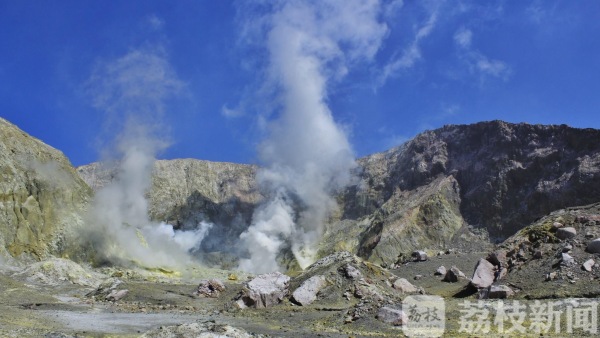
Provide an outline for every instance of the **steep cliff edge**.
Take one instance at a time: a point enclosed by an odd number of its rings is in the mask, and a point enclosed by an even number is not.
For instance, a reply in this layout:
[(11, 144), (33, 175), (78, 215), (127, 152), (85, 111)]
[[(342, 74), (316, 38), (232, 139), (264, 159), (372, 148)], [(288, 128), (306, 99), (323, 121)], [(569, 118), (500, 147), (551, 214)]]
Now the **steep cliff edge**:
[(70, 237), (78, 227), (83, 225), (82, 214), (92, 194), (92, 191), (77, 174), (67, 158), (59, 151), (30, 136), (4, 119), (0, 118), (0, 250), (2, 254), (27, 259), (42, 259), (52, 255), (62, 255), (71, 243)]

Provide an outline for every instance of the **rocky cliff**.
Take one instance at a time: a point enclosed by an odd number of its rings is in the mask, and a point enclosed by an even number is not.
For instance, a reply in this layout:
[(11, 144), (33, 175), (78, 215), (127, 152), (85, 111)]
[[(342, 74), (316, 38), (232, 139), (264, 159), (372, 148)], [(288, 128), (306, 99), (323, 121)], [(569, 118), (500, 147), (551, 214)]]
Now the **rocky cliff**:
[[(556, 209), (600, 201), (600, 130), (572, 128), (564, 125), (550, 126), (544, 125), (512, 124), (498, 121), (466, 125), (452, 125), (423, 133), (401, 146), (380, 154), (376, 154), (360, 159), (362, 184), (349, 188), (339, 199), (342, 210), (328, 232), (324, 252), (331, 251), (332, 246), (351, 246), (346, 248), (372, 260), (387, 263), (393, 262), (397, 255), (415, 248), (443, 248), (447, 243), (460, 239), (469, 240), (467, 230), (484, 229), (494, 241), (499, 241), (513, 234), (536, 219)], [(342, 230), (351, 229), (352, 237)]]
[[(213, 162), (191, 159), (179, 159), (175, 160), (158, 160), (154, 164), (151, 189), (147, 193), (149, 204), (149, 216), (156, 221), (164, 221), (181, 229), (189, 229), (197, 227), (198, 223), (204, 221), (214, 223), (210, 236), (203, 241), (203, 250), (208, 252), (219, 251), (232, 251), (240, 233), (244, 231), (250, 222), (253, 210), (262, 198), (256, 186), (255, 175), (257, 167), (249, 165)], [(96, 191), (112, 180), (117, 174), (117, 165), (94, 163), (77, 168), (77, 173)]]
[[(544, 126), (493, 121), (467, 125), (446, 126), (438, 130), (424, 132), (400, 147), (359, 159), (360, 184), (350, 187), (337, 197), (340, 208), (329, 220), (320, 248), (321, 256), (340, 250), (347, 250), (379, 263), (392, 264), (402, 255), (416, 249), (436, 250), (463, 245), (473, 247), (489, 240), (500, 241), (542, 216), (557, 209), (600, 201), (600, 130), (578, 129), (565, 126)], [(218, 224), (203, 248), (209, 251), (224, 251), (234, 245), (239, 234), (249, 223), (253, 209), (262, 198), (256, 187), (255, 178), (256, 167), (244, 165), (193, 160), (156, 161), (152, 186), (148, 194), (151, 217), (155, 220), (164, 220), (181, 227), (191, 227), (203, 220)], [(97, 188), (108, 182), (115, 173), (96, 164), (77, 169), (89, 186)]]
[(41, 259), (51, 255), (62, 255), (71, 242), (69, 236), (74, 235), (74, 231), (83, 224), (81, 215), (93, 192), (79, 177), (67, 158), (59, 151), (30, 136), (0, 117), (0, 254), (23, 258)]

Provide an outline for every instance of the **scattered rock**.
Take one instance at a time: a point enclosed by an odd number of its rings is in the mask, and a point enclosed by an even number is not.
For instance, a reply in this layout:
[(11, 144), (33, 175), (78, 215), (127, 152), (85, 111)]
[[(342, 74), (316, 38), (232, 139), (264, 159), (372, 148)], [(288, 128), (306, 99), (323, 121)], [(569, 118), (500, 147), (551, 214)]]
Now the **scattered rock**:
[(214, 298), (219, 297), (221, 293), (225, 290), (225, 285), (221, 281), (214, 279), (204, 280), (200, 281), (199, 285), (196, 290), (193, 294), (196, 296)]
[(558, 231), (558, 229), (563, 227), (563, 224), (559, 222), (555, 222), (553, 223), (551, 228), (556, 231), (557, 229)]
[(394, 309), (389, 307), (383, 307), (379, 309), (377, 316), (378, 319), (383, 322), (398, 326), (404, 325), (408, 323), (408, 315), (401, 310)]
[(586, 271), (590, 272), (595, 264), (595, 261), (592, 259), (588, 259), (587, 261), (583, 263), (582, 268)]
[(474, 273), (471, 279), (471, 283), (474, 287), (479, 288), (486, 288), (490, 286), (494, 281), (495, 277), (494, 266), (490, 262), (485, 259), (481, 258), (476, 264)]
[(598, 238), (588, 243), (586, 250), (587, 252), (592, 253), (600, 253), (600, 238)]
[(411, 256), (414, 260), (414, 261), (418, 262), (422, 261), (426, 261), (428, 258), (427, 254), (423, 251), (414, 251), (411, 255)]
[(544, 256), (543, 255), (541, 250), (536, 250), (535, 252), (534, 250), (533, 258), (536, 259), (540, 259)]
[(203, 323), (193, 322), (195, 323), (189, 323), (173, 326), (162, 326), (147, 332), (140, 337), (145, 338), (166, 338), (189, 337), (219, 337), (242, 338), (258, 337), (256, 335), (250, 334), (244, 330), (227, 325), (217, 324), (209, 322)]
[(306, 280), (293, 292), (292, 297), (295, 302), (301, 305), (305, 306), (310, 304), (316, 300), (318, 292), (327, 284), (325, 276), (320, 275), (316, 275)]
[(506, 265), (507, 257), (507, 252), (504, 250), (499, 250), (488, 254), (486, 258), (486, 260), (493, 264), (495, 266), (499, 266)]
[(447, 271), (445, 267), (444, 266), (440, 266), (436, 271), (434, 274), (435, 275), (446, 275)]
[(355, 280), (362, 278), (362, 273), (355, 267), (349, 264), (345, 265), (347, 266), (344, 266), (343, 270), (347, 278), (349, 278)]
[(566, 253), (570, 252), (573, 248), (574, 247), (570, 244), (569, 243), (565, 244), (562, 248), (562, 252), (564, 253)]
[(407, 294), (414, 293), (418, 292), (418, 288), (409, 282), (407, 279), (403, 278), (398, 278), (393, 284), (393, 288), (399, 291), (404, 294)]
[(459, 277), (461, 277), (466, 278), (466, 277), (463, 272), (458, 269), (457, 267), (453, 266), (446, 272), (446, 273), (443, 279), (443, 281), (448, 282), (455, 283), (453, 282), (458, 282)]
[(547, 274), (546, 273), (545, 280), (547, 281), (551, 281), (556, 279), (558, 275), (558, 273), (556, 272), (551, 272)]
[(265, 308), (280, 303), (283, 298), (287, 296), (289, 292), (288, 288), (290, 277), (279, 272), (271, 273), (260, 275), (248, 282), (246, 282), (238, 298), (237, 304), (241, 308), (251, 307), (260, 308)]
[(569, 239), (575, 237), (577, 233), (576, 229), (572, 227), (562, 227), (557, 229), (556, 233), (556, 237), (562, 240)]
[(114, 301), (114, 302), (118, 301), (126, 296), (129, 292), (127, 289), (122, 289), (124, 290), (113, 290), (107, 295), (105, 299), (108, 301)]
[(123, 289), (124, 283), (119, 279), (111, 277), (103, 281), (97, 289), (87, 294), (86, 293), (86, 297), (92, 297), (97, 300), (106, 301), (117, 301), (125, 297), (128, 293), (128, 289)]
[(488, 298), (493, 299), (503, 299), (508, 298), (514, 295), (514, 291), (509, 287), (505, 285), (492, 285), (489, 290), (488, 294)]
[(574, 265), (575, 263), (575, 261), (573, 257), (567, 253), (562, 253), (561, 255), (561, 259), (560, 264), (563, 266), (567, 266)]

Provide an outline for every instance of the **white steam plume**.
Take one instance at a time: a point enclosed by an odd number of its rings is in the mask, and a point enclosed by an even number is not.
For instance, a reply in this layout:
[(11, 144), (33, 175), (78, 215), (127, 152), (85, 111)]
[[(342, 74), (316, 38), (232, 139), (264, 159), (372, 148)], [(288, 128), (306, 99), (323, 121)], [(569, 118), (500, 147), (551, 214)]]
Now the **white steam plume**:
[(269, 83), (281, 104), (277, 118), (267, 124), (267, 139), (260, 145), (259, 153), (266, 166), (258, 174), (259, 183), (272, 194), (270, 200), (255, 212), (251, 226), (240, 238), (251, 257), (240, 261), (240, 269), (257, 273), (268, 272), (280, 269), (276, 259), (278, 253), (288, 244), (302, 268), (313, 262), (315, 257), (315, 244), (322, 234), (324, 222), (337, 205), (330, 195), (351, 181), (350, 171), (355, 165), (353, 151), (343, 130), (336, 124), (326, 103), (328, 86), (335, 80), (341, 80), (355, 62), (370, 60), (374, 56), (387, 32), (387, 26), (378, 20), (382, 13), (382, 5), (376, 0), (319, 1), (295, 1), (275, 2), (270, 15), (257, 21), (264, 25), (269, 61), (267, 72)]
[(187, 263), (190, 257), (186, 252), (198, 246), (211, 225), (202, 223), (199, 230), (186, 232), (175, 231), (170, 224), (151, 222), (148, 215), (148, 204), (145, 195), (151, 184), (151, 176), (156, 154), (167, 146), (161, 122), (167, 100), (177, 95), (184, 86), (170, 66), (162, 50), (135, 50), (112, 62), (101, 64), (96, 68), (87, 84), (95, 107), (107, 113), (110, 127), (119, 129), (119, 133), (115, 140), (115, 148), (112, 152), (118, 166), (116, 179), (97, 192), (88, 215), (88, 221), (92, 227), (90, 238), (95, 247), (100, 258), (122, 263), (132, 261), (147, 267), (176, 266)]

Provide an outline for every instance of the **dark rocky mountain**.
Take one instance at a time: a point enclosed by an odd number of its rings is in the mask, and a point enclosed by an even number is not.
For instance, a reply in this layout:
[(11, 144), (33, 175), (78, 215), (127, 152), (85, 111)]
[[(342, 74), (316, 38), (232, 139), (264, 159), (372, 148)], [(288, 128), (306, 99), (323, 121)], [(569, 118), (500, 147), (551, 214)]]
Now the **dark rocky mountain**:
[[(571, 128), (565, 125), (547, 125), (513, 124), (500, 121), (493, 121), (467, 125), (452, 125), (423, 133), (399, 147), (360, 159), (362, 183), (348, 189), (339, 199), (342, 210), (326, 237), (325, 251), (330, 251), (338, 245), (378, 262), (390, 263), (401, 253), (420, 247), (432, 249), (442, 248), (451, 241), (459, 239), (469, 240), (466, 230), (485, 230), (493, 241), (501, 241), (537, 219), (554, 210), (600, 201), (600, 130)], [(343, 230), (357, 228), (340, 235)], [(355, 235), (359, 238), (349, 245)]]

